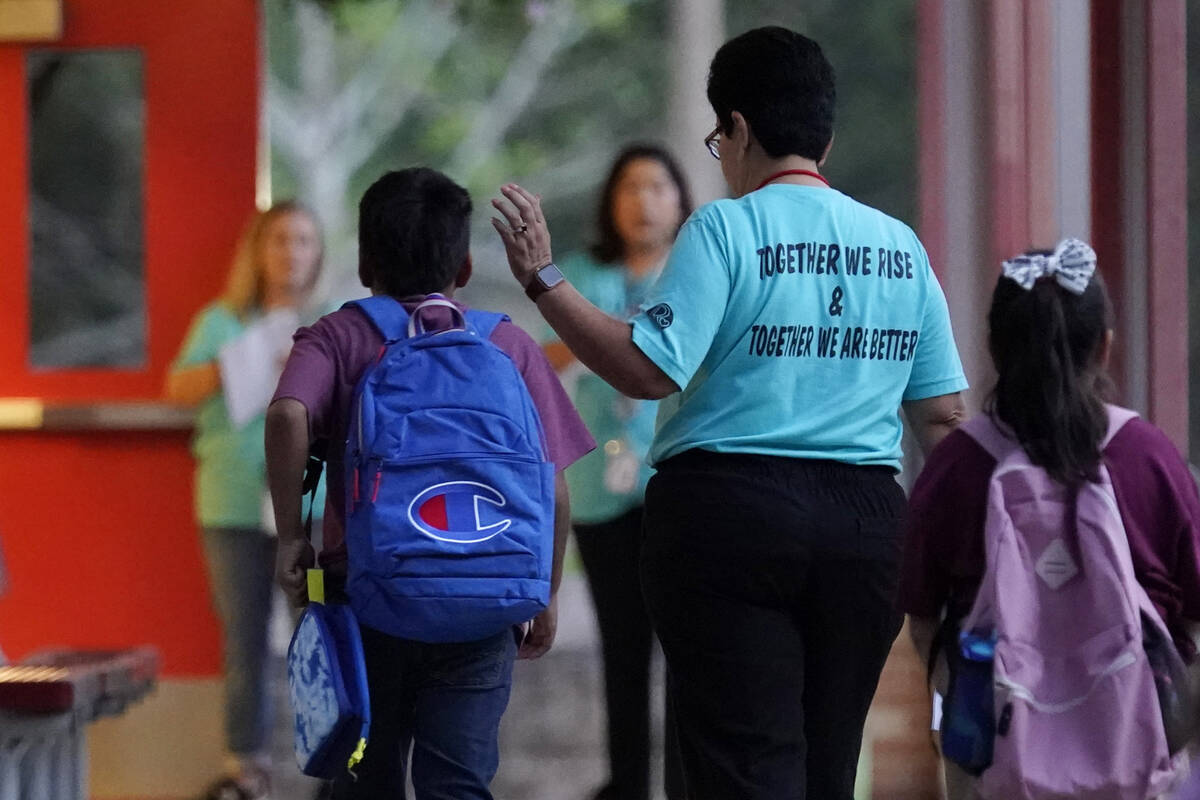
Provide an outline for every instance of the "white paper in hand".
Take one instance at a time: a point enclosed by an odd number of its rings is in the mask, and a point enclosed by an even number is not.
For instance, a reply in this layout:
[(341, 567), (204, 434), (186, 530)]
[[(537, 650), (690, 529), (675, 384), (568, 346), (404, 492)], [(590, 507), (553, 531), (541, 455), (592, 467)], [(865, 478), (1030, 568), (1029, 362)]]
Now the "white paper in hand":
[(221, 348), (218, 360), (227, 411), (234, 425), (239, 429), (265, 410), (273, 395), (282, 371), (283, 362), (291, 346), (291, 338), (299, 323), (298, 315), (292, 310), (274, 310), (250, 326), (238, 337)]

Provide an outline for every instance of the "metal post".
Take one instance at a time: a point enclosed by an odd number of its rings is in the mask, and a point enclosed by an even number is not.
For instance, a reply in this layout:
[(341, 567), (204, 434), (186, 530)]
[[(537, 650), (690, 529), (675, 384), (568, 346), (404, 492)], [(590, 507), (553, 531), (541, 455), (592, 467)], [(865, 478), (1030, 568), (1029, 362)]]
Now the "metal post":
[(725, 39), (724, 0), (671, 0), (668, 56), (671, 79), (668, 103), (668, 144), (684, 170), (697, 205), (725, 196), (727, 191), (719, 166), (705, 151), (702, 140), (715, 124), (715, 117), (706, 97), (706, 84), (708, 67), (715, 52)]

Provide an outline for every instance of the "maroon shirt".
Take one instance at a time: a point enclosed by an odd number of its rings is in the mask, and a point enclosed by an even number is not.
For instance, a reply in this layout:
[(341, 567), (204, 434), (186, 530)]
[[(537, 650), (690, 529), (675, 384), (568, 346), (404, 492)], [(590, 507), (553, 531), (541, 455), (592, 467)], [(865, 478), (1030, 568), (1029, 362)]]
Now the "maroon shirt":
[[(1103, 452), (1129, 542), (1135, 574), (1185, 653), (1193, 651), (1185, 639), (1183, 619), (1200, 620), (1200, 496), (1187, 466), (1167, 437), (1152, 424), (1136, 418), (1123, 426)], [(984, 529), (988, 485), (996, 460), (965, 432), (955, 430), (934, 450), (917, 480), (910, 498), (898, 601), (900, 609), (915, 616), (938, 617), (945, 606), (955, 615), (969, 612), (984, 571)]]
[[(378, 357), (384, 340), (364, 313), (353, 307), (327, 314), (311, 326), (299, 329), (273, 399), (292, 398), (307, 408), (311, 438), (328, 440), (327, 467), (327, 495), (321, 559), (323, 566), (345, 559), (344, 448), (353, 394), (366, 367)], [(595, 448), (595, 442), (570, 401), (542, 350), (525, 331), (507, 320), (498, 324), (489, 339), (514, 360), (541, 418), (551, 462), (559, 472)], [(418, 303), (405, 301), (405, 308), (411, 311)], [(455, 302), (464, 312), (467, 306)]]

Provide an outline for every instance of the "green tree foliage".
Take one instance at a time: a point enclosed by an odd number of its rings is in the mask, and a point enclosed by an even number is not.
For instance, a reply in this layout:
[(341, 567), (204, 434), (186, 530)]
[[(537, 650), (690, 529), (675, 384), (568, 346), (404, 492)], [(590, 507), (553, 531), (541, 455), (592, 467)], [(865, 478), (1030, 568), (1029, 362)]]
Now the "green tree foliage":
[[(556, 235), (564, 248), (578, 245), (590, 213), (590, 192), (616, 148), (631, 138), (654, 137), (661, 129), (665, 78), (661, 54), (664, 15), (659, 0), (585, 0), (517, 3), (348, 0), (319, 8), (304, 0), (269, 0), (266, 4), (273, 88), (270, 103), (288, 111), (272, 114), (274, 195), (299, 195), (312, 201), (312, 176), (339, 161), (345, 173), (342, 221), (318, 200), (318, 212), (335, 218), (331, 254), (346, 253), (337, 243), (351, 234), (355, 199), (382, 171), (417, 164), (439, 167), (467, 186), (476, 199), (478, 223), (487, 223), (486, 201), (503, 181), (520, 179), (537, 188), (555, 208)], [(375, 69), (380, 85), (356, 121), (339, 130), (335, 118), (354, 102), (352, 87)], [(325, 44), (326, 53), (313, 53), (314, 34)], [(492, 231), (480, 227), (478, 241), (486, 243)], [(333, 268), (348, 271), (345, 255)], [(326, 93), (314, 105), (313, 91)]]
[[(270, 64), (274, 184), (276, 197), (297, 195), (312, 202), (330, 227), (331, 270), (345, 278), (353, 275), (352, 240), (355, 200), (382, 171), (417, 164), (440, 167), (469, 188), (477, 204), (476, 251), (480, 277), (504, 280), (486, 203), (501, 182), (516, 179), (542, 193), (554, 224), (556, 252), (585, 245), (591, 234), (596, 191), (615, 152), (629, 140), (665, 137), (668, 85), (668, 0), (266, 0)], [(890, 0), (811, 0), (802, 6), (781, 0), (742, 0), (727, 3), (728, 30), (733, 34), (763, 24), (783, 24), (810, 34), (823, 43), (839, 77), (837, 141), (827, 171), (837, 187), (912, 223), (914, 214), (913, 3)], [(698, 141), (706, 131), (696, 131), (695, 157), (708, 159)]]
[(731, 36), (761, 25), (776, 24), (794, 29), (818, 41), (834, 68), (838, 86), (834, 145), (824, 171), (838, 189), (916, 226), (916, 47), (914, 2), (893, 0), (807, 0), (802, 3), (777, 0), (737, 0), (728, 4), (728, 31)]

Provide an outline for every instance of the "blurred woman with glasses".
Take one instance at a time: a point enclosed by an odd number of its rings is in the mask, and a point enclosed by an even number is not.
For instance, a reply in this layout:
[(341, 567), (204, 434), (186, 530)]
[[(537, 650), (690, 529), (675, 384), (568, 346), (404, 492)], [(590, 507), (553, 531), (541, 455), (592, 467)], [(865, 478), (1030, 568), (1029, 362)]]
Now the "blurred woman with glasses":
[[(584, 367), (561, 341), (555, 339), (544, 346), (599, 447), (567, 470), (575, 536), (596, 609), (603, 652), (610, 778), (594, 800), (648, 800), (650, 793), (650, 672), (655, 639), (638, 580), (644, 488), (652, 472), (645, 459), (653, 436), (657, 402), (629, 399)], [(663, 147), (636, 143), (623, 149), (616, 157), (601, 191), (597, 218), (598, 238), (591, 248), (563, 259), (562, 271), (589, 300), (612, 315), (627, 318), (635, 314), (661, 270), (680, 226), (692, 210), (690, 195), (681, 169)], [(678, 760), (668, 724), (665, 779), (668, 798), (680, 797)]]

